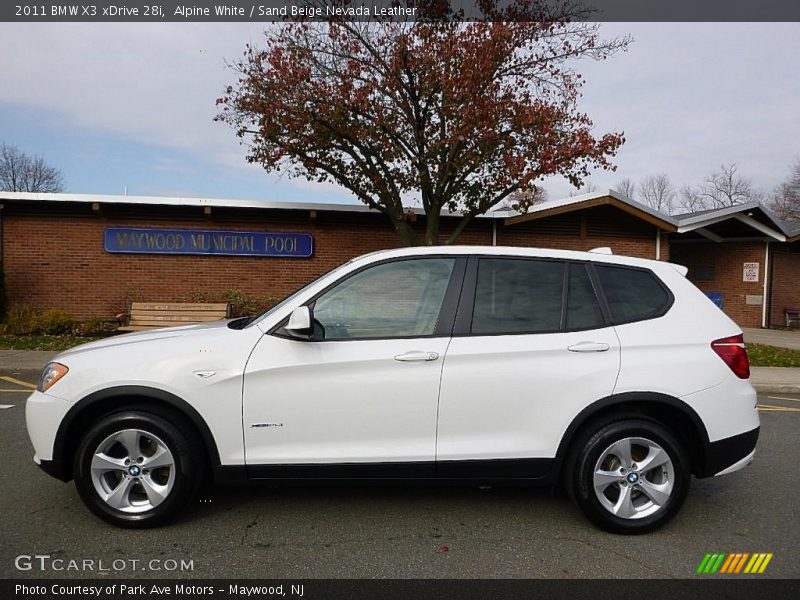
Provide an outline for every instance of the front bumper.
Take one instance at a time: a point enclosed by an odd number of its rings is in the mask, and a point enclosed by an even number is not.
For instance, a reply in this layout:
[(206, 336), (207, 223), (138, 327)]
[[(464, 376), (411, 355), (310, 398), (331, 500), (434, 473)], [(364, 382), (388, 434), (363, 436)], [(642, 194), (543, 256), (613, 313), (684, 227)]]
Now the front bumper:
[(760, 430), (760, 426), (749, 431), (709, 443), (705, 447), (703, 467), (697, 475), (699, 477), (709, 477), (717, 475), (722, 475), (734, 472), (743, 468), (752, 462)]
[(35, 452), (34, 461), (46, 472), (52, 476), (64, 480), (65, 476), (61, 457), (55, 456), (54, 446), (58, 430), (65, 415), (74, 404), (70, 402), (35, 390), (27, 400), (25, 409), (27, 430)]
[(62, 461), (52, 460), (42, 460), (35, 456), (34, 457), (34, 462), (46, 473), (50, 476), (65, 482), (69, 481), (72, 478), (66, 474), (64, 468)]

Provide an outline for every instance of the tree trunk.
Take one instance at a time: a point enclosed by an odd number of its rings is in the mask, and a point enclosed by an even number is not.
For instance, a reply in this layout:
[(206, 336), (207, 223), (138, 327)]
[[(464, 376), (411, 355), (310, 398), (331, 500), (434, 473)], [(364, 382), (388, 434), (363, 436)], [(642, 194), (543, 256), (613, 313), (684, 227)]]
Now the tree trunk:
[(419, 245), (419, 240), (411, 224), (401, 217), (397, 219), (393, 219), (394, 226), (404, 246), (410, 247)]
[(448, 245), (454, 244), (465, 228), (473, 218), (475, 216), (472, 214), (465, 214), (462, 218), (457, 224), (454, 230), (450, 235), (445, 243)]
[(439, 244), (439, 234), (440, 218), (439, 214), (434, 212), (435, 209), (430, 211), (426, 217), (427, 221), (426, 223), (425, 244), (428, 246), (434, 246)]

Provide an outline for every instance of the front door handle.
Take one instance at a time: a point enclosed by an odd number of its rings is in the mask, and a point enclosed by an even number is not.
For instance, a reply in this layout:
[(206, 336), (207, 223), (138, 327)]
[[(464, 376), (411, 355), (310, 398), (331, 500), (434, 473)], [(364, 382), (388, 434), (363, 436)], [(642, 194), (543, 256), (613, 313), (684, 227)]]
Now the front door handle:
[(439, 359), (439, 354), (435, 352), (413, 351), (395, 356), (394, 359), (401, 362), (412, 362), (433, 361)]
[(610, 350), (610, 345), (602, 342), (597, 342), (585, 341), (569, 346), (567, 349), (572, 352), (604, 352)]

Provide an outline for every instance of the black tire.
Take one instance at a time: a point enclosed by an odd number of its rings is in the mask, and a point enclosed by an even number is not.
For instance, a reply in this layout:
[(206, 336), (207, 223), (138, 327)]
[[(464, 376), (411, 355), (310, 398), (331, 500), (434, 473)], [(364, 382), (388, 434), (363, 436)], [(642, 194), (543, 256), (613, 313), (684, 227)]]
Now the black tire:
[[(117, 526), (132, 528), (142, 528), (158, 526), (164, 524), (196, 495), (204, 473), (204, 451), (200, 442), (183, 423), (146, 410), (127, 409), (123, 411), (106, 415), (97, 421), (82, 438), (74, 458), (74, 477), (77, 490), (82, 500), (91, 511), (101, 518)], [(142, 467), (135, 478), (126, 470), (109, 470), (107, 474), (92, 476), (92, 461), (103, 444), (109, 454), (123, 454), (124, 445), (107, 441), (123, 431), (136, 431), (137, 446), (144, 449), (142, 454), (146, 456), (148, 448), (156, 448), (158, 442), (171, 453), (171, 466), (153, 469), (152, 475)], [(127, 511), (110, 506), (95, 486), (110, 490), (123, 479), (130, 480)], [(149, 476), (153, 482), (158, 475), (168, 491), (164, 494), (165, 498), (154, 506), (146, 492), (143, 479)]]
[[(678, 512), (687, 495), (691, 477), (688, 458), (685, 450), (675, 436), (665, 426), (639, 416), (598, 423), (578, 438), (568, 459), (565, 484), (572, 499), (592, 523), (609, 532), (623, 534), (640, 534), (652, 531), (664, 525)], [(645, 472), (634, 469), (626, 469), (623, 476), (623, 466), (613, 453), (606, 452), (612, 445), (632, 439), (632, 465), (645, 460), (647, 445), (636, 440), (652, 441), (665, 452), (671, 464), (671, 469), (666, 465)], [(620, 482), (610, 484), (596, 493), (594, 483), (595, 469), (602, 454), (605, 462), (601, 464), (602, 470), (620, 474)], [(659, 505), (642, 489), (654, 481), (662, 486), (671, 481), (672, 487), (667, 499)], [(628, 511), (636, 511), (632, 517), (624, 518), (612, 512), (611, 504), (618, 508), (622, 503), (622, 494), (630, 493), (631, 503)], [(629, 483), (628, 477), (634, 478), (630, 471), (634, 471), (636, 484)]]

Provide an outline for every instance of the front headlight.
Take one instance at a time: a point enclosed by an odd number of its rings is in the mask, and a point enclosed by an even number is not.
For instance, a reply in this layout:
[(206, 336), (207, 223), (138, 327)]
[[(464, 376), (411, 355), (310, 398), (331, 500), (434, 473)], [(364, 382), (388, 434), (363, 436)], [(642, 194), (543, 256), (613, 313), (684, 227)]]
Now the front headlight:
[(43, 372), (37, 388), (38, 392), (45, 392), (64, 376), (69, 371), (68, 367), (62, 364), (54, 362), (50, 362), (45, 368)]

